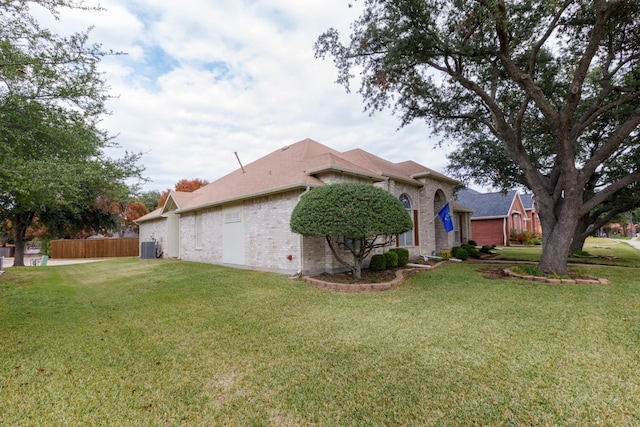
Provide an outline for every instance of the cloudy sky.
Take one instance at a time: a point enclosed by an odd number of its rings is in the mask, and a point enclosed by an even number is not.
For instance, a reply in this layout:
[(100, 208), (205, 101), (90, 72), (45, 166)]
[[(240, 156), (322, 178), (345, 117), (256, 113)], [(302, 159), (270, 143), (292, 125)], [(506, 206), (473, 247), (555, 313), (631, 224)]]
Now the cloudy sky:
[(117, 156), (125, 150), (143, 153), (142, 163), (150, 180), (145, 190), (172, 188), (178, 180), (197, 178), (213, 181), (239, 167), (234, 152), (247, 164), (275, 150), (305, 138), (311, 138), (340, 151), (361, 148), (392, 161), (413, 160), (445, 173), (447, 148), (436, 148), (438, 139), (423, 122), (398, 130), (399, 120), (386, 111), (371, 116), (364, 110), (360, 94), (350, 93), (335, 83), (336, 71), (331, 60), (314, 59), (313, 46), (318, 36), (329, 27), (336, 27), (346, 38), (350, 24), (359, 14), (362, 3), (348, 0), (188, 0), (105, 0), (100, 3), (107, 11), (63, 13), (59, 22), (47, 24), (59, 32), (93, 26), (92, 39), (107, 49), (126, 52), (125, 56), (112, 56), (103, 60), (101, 68), (115, 98), (108, 104), (112, 114), (102, 122), (122, 148)]

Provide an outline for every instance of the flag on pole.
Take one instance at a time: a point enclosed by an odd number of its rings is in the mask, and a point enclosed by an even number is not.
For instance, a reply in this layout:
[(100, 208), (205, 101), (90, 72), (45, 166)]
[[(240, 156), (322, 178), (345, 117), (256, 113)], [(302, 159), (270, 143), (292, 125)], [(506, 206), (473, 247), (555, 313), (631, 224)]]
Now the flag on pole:
[(453, 231), (454, 227), (452, 219), (450, 213), (450, 206), (448, 202), (447, 202), (443, 208), (438, 212), (438, 216), (440, 217), (443, 222), (444, 228), (447, 233)]

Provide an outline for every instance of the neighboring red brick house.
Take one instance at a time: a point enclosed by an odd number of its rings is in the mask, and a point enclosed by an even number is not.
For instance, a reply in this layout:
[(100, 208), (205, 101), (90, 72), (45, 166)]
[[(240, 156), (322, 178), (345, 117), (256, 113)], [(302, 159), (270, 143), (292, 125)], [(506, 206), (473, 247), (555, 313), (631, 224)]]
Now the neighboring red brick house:
[(540, 235), (542, 234), (542, 230), (539, 217), (536, 210), (535, 201), (532, 194), (521, 194), (520, 197), (524, 206), (526, 214), (526, 229), (530, 231), (535, 234)]
[(509, 246), (511, 231), (518, 233), (530, 229), (527, 224), (531, 222), (521, 198), (517, 191), (513, 190), (506, 193), (499, 192), (493, 193), (482, 193), (469, 189), (458, 191), (456, 198), (457, 202), (473, 210), (471, 217), (471, 238), (479, 245)]

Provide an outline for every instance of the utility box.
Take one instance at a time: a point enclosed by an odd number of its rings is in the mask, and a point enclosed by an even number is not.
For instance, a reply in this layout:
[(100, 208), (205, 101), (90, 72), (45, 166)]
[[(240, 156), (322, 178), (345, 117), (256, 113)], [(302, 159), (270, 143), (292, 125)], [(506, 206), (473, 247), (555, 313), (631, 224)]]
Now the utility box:
[(149, 242), (141, 242), (140, 258), (143, 259), (155, 259), (156, 257), (156, 247), (157, 243), (153, 241)]

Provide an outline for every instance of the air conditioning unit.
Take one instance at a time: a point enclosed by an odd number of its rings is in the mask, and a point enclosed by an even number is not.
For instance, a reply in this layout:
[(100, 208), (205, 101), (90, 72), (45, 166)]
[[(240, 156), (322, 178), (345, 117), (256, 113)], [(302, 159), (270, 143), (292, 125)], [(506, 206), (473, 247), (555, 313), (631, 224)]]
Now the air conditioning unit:
[(140, 258), (143, 259), (155, 259), (156, 257), (156, 248), (157, 244), (154, 240), (150, 242), (141, 242)]

